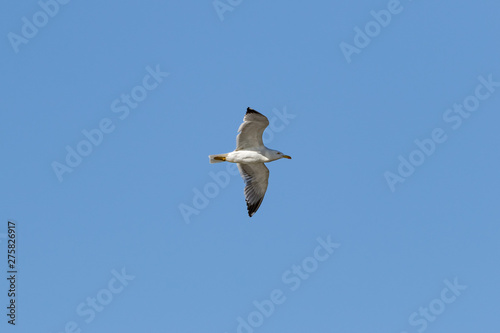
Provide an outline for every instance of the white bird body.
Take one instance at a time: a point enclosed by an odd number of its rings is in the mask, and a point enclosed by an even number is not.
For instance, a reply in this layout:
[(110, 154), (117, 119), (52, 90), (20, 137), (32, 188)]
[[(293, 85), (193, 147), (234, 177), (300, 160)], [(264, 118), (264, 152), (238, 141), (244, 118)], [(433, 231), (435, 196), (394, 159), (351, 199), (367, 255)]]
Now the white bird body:
[(284, 156), (280, 156), (278, 151), (269, 149), (263, 146), (259, 148), (234, 151), (227, 154), (226, 159), (227, 162), (248, 164), (251, 163), (265, 163), (273, 161), (281, 158)]
[(269, 171), (264, 163), (274, 161), (283, 158), (291, 159), (291, 157), (276, 150), (270, 149), (264, 146), (262, 136), (265, 129), (269, 124), (268, 120), (265, 116), (248, 107), (243, 122), (238, 129), (239, 133), (237, 137), (237, 147), (233, 152), (215, 155), (209, 155), (210, 163), (228, 162), (237, 163), (240, 173), (246, 184), (244, 192), (247, 204), (248, 213), (250, 217), (257, 211), (262, 202), (268, 186)]

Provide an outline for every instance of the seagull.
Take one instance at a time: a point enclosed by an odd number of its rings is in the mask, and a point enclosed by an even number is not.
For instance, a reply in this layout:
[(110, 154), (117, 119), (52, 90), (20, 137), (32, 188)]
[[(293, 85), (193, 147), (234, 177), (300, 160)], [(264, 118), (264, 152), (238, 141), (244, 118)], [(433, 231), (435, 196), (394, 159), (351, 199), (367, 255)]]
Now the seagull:
[(269, 124), (268, 118), (255, 110), (248, 107), (242, 123), (239, 128), (236, 140), (236, 149), (232, 152), (224, 154), (209, 155), (209, 162), (214, 163), (227, 162), (236, 163), (240, 173), (245, 183), (245, 187), (244, 192), (249, 216), (252, 217), (260, 207), (266, 192), (268, 185), (269, 171), (264, 163), (274, 161), (282, 158), (291, 159), (291, 157), (279, 151), (268, 148), (264, 146), (262, 136), (265, 129)]

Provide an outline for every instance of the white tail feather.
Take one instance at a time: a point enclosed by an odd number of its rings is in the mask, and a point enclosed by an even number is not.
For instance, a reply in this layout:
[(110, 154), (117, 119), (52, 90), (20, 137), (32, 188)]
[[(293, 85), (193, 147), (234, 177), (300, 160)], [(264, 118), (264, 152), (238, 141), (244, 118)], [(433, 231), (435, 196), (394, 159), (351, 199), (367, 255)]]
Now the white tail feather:
[(225, 157), (228, 155), (227, 153), (225, 154), (209, 155), (209, 161), (211, 164), (216, 163), (224, 162), (225, 161)]

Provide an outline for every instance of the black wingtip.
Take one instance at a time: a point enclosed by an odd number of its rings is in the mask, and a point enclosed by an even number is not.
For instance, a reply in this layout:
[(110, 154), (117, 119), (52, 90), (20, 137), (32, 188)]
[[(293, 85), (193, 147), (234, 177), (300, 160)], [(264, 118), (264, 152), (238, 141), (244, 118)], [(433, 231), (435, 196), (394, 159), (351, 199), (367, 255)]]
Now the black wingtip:
[(262, 115), (262, 114), (255, 110), (249, 107), (247, 107), (247, 112), (246, 112), (247, 114), (252, 113), (253, 113), (257, 114)]
[(253, 204), (249, 204), (247, 201), (247, 208), (249, 217), (252, 217), (257, 211), (260, 207), (261, 204), (263, 200), (263, 198), (257, 202)]

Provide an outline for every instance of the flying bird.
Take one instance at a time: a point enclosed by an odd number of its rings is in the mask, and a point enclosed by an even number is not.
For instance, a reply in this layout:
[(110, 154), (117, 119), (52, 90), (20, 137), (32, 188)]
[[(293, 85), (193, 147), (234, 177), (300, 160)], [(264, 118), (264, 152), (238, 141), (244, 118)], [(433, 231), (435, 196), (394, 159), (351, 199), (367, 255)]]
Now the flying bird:
[(264, 146), (262, 137), (265, 129), (269, 124), (267, 117), (248, 107), (243, 121), (238, 130), (239, 133), (236, 139), (236, 149), (232, 152), (224, 154), (209, 155), (209, 159), (210, 163), (230, 162), (236, 163), (240, 173), (245, 183), (245, 187), (244, 192), (249, 216), (252, 217), (259, 208), (262, 202), (268, 186), (269, 171), (264, 163), (274, 161), (282, 158), (291, 159), (291, 157), (279, 151), (268, 148)]

